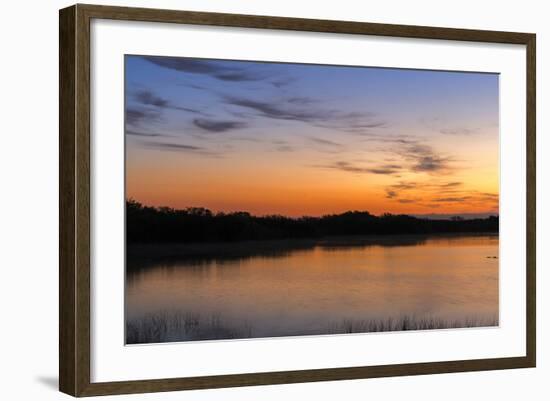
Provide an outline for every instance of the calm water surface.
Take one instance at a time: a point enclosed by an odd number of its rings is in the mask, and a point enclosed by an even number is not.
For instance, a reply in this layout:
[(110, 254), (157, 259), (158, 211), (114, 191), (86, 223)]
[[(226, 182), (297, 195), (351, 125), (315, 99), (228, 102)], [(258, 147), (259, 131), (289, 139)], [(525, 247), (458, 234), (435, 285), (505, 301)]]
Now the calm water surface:
[[(161, 320), (179, 316), (180, 322), (171, 324), (170, 332), (160, 339), (151, 334), (133, 342), (171, 341), (193, 339), (278, 336), (331, 333), (331, 329), (347, 321), (360, 321), (411, 316), (418, 318), (434, 317), (447, 320), (498, 318), (498, 235), (476, 235), (472, 236), (408, 236), (385, 238), (336, 239), (316, 241), (274, 242), (185, 246), (145, 246), (129, 248), (126, 296), (126, 318), (133, 329), (155, 331)], [(201, 326), (215, 328), (219, 333), (213, 336), (206, 330), (197, 329)]]

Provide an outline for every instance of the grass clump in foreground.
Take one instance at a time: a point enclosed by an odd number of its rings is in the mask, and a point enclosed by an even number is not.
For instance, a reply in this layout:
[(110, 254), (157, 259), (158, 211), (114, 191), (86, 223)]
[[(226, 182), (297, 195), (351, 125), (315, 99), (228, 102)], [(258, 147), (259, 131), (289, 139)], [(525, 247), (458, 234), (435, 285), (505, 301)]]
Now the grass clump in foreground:
[[(258, 337), (253, 335), (252, 326), (246, 322), (238, 324), (231, 324), (221, 319), (219, 315), (212, 315), (208, 317), (202, 317), (198, 314), (161, 312), (126, 321), (126, 344), (139, 344), (186, 341), (233, 339), (238, 339)], [(380, 332), (392, 332), (414, 330), (425, 330), (498, 326), (498, 317), (473, 317), (451, 320), (434, 317), (417, 317), (413, 315), (406, 315), (398, 318), (378, 319), (345, 319), (340, 322), (329, 324), (326, 329), (315, 332), (308, 330), (296, 330), (288, 333), (261, 337), (338, 334)]]
[(251, 337), (251, 328), (245, 323), (238, 327), (232, 327), (224, 323), (221, 319), (219, 315), (212, 315), (207, 318), (203, 318), (199, 314), (159, 312), (161, 313), (151, 314), (138, 319), (127, 320), (126, 325), (126, 344), (171, 342), (199, 340), (234, 339), (235, 338), (247, 338)]
[(434, 317), (425, 317), (421, 318), (413, 316), (406, 315), (399, 318), (377, 319), (357, 320), (359, 319), (346, 319), (339, 323), (329, 325), (327, 332), (331, 334), (360, 333), (373, 332), (383, 332), (398, 331), (421, 330), (450, 329), (455, 328), (490, 327), (498, 326), (498, 317), (473, 317), (462, 319), (451, 320)]

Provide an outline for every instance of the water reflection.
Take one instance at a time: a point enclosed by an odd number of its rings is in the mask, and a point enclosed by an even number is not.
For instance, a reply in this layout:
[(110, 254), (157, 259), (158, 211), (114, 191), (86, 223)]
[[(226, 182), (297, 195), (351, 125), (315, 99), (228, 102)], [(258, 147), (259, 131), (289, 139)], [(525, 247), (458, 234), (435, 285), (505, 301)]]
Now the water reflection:
[(498, 321), (498, 255), (498, 236), (491, 235), (426, 237), (410, 235), (381, 237), (285, 241), (268, 241), (227, 244), (173, 245), (153, 245), (128, 247), (127, 256), (127, 282), (126, 301), (127, 330), (135, 336), (132, 342), (168, 341), (317, 334), (337, 332), (391, 330), (408, 325), (402, 321), (409, 318), (409, 328), (430, 328), (493, 325)]

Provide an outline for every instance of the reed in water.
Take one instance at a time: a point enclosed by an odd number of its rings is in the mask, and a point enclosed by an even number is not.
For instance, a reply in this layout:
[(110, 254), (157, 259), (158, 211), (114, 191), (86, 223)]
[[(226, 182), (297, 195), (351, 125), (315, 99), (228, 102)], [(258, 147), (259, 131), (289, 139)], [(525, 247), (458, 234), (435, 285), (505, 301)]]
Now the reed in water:
[[(139, 318), (128, 320), (126, 326), (126, 343), (131, 344), (202, 340), (237, 339), (256, 337), (253, 332), (252, 327), (248, 322), (232, 323), (224, 321), (220, 316), (216, 314), (205, 317), (198, 314), (160, 312)], [(318, 333), (288, 333), (287, 336), (301, 335), (339, 334), (423, 330), (498, 326), (498, 318), (491, 316), (482, 317), (478, 316), (452, 320), (429, 316), (425, 317), (419, 317), (412, 315), (404, 315), (396, 318), (378, 319), (346, 319), (328, 324), (326, 329)]]

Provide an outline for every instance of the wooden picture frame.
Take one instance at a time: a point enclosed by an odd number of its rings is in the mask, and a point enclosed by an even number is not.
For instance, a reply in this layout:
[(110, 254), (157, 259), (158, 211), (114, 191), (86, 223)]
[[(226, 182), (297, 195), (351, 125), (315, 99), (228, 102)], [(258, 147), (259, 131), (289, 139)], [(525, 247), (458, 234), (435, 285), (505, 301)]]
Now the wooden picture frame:
[[(59, 387), (62, 392), (75, 396), (87, 396), (243, 386), (412, 375), (534, 367), (536, 359), (535, 226), (535, 64), (535, 34), (337, 21), (148, 9), (87, 5), (76, 5), (60, 10), (59, 18), (60, 36), (59, 102), (60, 144), (60, 220), (59, 365)], [(94, 383), (90, 381), (91, 345), (90, 322), (90, 60), (90, 20), (101, 19), (248, 28), (264, 28), (280, 30), (351, 34), (526, 45), (527, 94), (527, 118), (525, 122), (527, 135), (527, 172), (526, 315), (526, 356), (513, 357), (358, 367), (273, 372)]]

